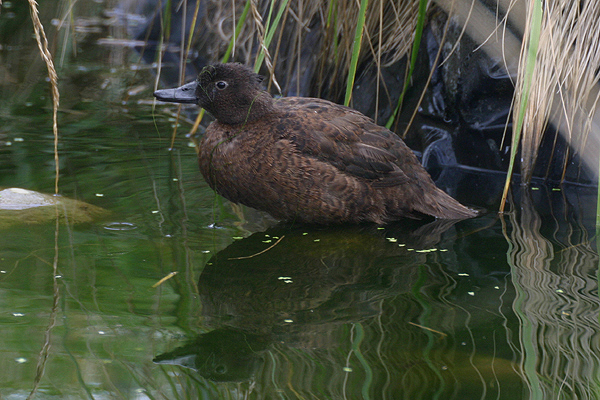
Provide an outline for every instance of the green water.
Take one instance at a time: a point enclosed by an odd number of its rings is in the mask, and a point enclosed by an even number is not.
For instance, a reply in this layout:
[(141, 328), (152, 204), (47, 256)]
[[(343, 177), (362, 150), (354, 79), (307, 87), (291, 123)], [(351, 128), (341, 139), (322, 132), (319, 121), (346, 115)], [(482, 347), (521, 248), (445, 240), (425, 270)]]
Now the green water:
[[(173, 150), (169, 150), (175, 107), (152, 104), (153, 74), (149, 67), (138, 63), (136, 53), (123, 46), (100, 46), (90, 37), (59, 65), (62, 98), (59, 116), (60, 195), (103, 209), (80, 205), (89, 218), (62, 212), (56, 225), (56, 206), (0, 212), (0, 398), (79, 399), (243, 399), (595, 399), (600, 393), (600, 375), (597, 273), (598, 257), (589, 227), (593, 225), (595, 188), (577, 188), (516, 190), (511, 212), (500, 218), (493, 212), (462, 223), (400, 223), (384, 227), (354, 226), (322, 228), (277, 224), (263, 214), (237, 208), (215, 196), (199, 175), (195, 151), (185, 134), (191, 125), (182, 120)], [(2, 39), (0, 70), (0, 189), (15, 187), (52, 195), (54, 191), (54, 157), (48, 82), (27, 26)], [(5, 11), (0, 22), (10, 22)]]

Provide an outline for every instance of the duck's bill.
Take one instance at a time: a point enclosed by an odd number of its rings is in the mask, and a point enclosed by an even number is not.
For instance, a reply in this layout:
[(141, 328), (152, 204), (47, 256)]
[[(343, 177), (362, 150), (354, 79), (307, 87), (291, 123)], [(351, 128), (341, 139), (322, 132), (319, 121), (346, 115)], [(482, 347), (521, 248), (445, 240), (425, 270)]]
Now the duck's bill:
[(165, 102), (185, 103), (196, 104), (197, 102), (196, 91), (197, 83), (194, 81), (177, 88), (157, 90), (152, 94), (159, 100)]

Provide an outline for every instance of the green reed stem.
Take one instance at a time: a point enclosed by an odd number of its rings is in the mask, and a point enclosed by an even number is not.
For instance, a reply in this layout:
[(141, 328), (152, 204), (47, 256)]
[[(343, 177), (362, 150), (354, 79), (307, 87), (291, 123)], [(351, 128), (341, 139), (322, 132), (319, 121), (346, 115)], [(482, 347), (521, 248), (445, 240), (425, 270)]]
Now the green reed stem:
[(529, 42), (527, 52), (526, 68), (523, 83), (520, 107), (518, 111), (516, 127), (513, 131), (510, 160), (499, 212), (504, 210), (509, 187), (517, 153), (521, 137), (522, 129), (532, 83), (532, 78), (536, 62), (540, 36), (541, 32), (542, 10), (541, 0), (534, 0), (531, 18), (531, 29), (529, 35)]
[(250, 10), (251, 0), (247, 0), (243, 11), (236, 25), (235, 30), (227, 49), (224, 56), (223, 55), (222, 62), (224, 63), (228, 62), (238, 37), (244, 24), (249, 11)]
[(416, 28), (415, 29), (415, 35), (411, 52), (411, 59), (408, 73), (404, 83), (403, 89), (398, 100), (396, 107), (386, 124), (386, 128), (391, 129), (391, 127), (396, 118), (399, 111), (401, 109), (404, 98), (410, 84), (416, 64), (419, 49), (421, 41), (427, 12), (427, 0), (420, 0), (419, 4), (419, 8)]
[[(276, 30), (279, 25), (280, 21), (289, 1), (290, 0), (285, 0), (281, 3), (272, 25), (271, 22), (272, 12), (275, 4), (275, 0), (272, 0), (271, 6), (265, 27), (264, 48), (268, 48), (272, 40)], [(261, 50), (256, 60), (255, 65), (255, 71), (258, 71), (263, 62), (266, 55), (262, 47)]]
[(348, 75), (345, 98), (344, 105), (348, 106), (352, 95), (352, 91), (354, 84), (356, 72), (362, 41), (366, 16), (366, 11), (368, 3), (368, 0), (361, 0), (357, 23), (353, 45), (351, 61)]

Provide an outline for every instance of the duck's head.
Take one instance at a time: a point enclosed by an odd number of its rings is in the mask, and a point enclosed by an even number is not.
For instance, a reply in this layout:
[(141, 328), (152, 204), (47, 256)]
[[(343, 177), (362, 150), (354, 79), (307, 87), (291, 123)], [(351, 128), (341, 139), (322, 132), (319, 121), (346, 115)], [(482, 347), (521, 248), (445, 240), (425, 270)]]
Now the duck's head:
[(160, 101), (181, 103), (195, 103), (207, 111), (221, 123), (235, 125), (256, 120), (262, 117), (272, 109), (272, 98), (267, 92), (263, 91), (261, 85), (263, 77), (255, 73), (245, 65), (234, 63), (209, 65), (203, 68), (196, 80), (178, 88), (158, 90), (154, 92), (154, 96)]

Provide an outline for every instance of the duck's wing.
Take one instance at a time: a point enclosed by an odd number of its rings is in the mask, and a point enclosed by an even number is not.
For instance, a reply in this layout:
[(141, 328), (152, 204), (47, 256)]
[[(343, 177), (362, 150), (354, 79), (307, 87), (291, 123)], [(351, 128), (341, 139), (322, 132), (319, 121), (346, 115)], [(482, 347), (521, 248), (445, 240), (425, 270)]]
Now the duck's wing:
[(397, 186), (415, 178), (413, 166), (419, 163), (412, 152), (399, 137), (387, 129), (376, 124), (369, 118), (352, 109), (323, 100), (306, 98), (280, 98), (282, 112), (277, 122), (278, 132), (281, 138), (292, 142), (298, 151), (334, 166), (345, 173), (371, 181), (373, 185), (381, 187)]

